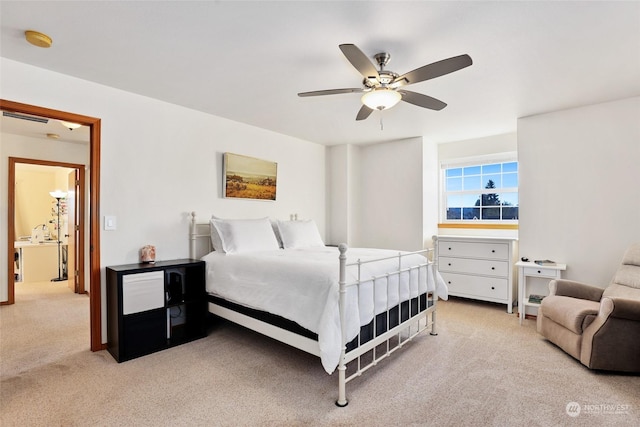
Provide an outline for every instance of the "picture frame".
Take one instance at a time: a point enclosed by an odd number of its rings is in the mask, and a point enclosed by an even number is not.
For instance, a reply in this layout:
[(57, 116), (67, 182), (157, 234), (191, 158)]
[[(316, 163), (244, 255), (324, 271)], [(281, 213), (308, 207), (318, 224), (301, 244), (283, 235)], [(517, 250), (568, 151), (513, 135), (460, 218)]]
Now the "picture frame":
[(224, 163), (223, 174), (223, 179), (224, 185), (223, 192), (224, 198), (275, 201), (277, 192), (277, 163), (272, 161), (226, 152), (223, 156)]

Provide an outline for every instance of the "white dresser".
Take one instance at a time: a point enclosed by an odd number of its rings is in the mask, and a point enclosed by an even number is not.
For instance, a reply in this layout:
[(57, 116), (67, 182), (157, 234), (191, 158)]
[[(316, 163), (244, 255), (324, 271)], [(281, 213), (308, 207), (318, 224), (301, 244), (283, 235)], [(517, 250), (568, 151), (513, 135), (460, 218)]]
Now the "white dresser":
[(449, 288), (449, 295), (506, 304), (508, 313), (513, 313), (513, 304), (517, 299), (515, 262), (517, 261), (517, 240), (512, 238), (469, 237), (459, 236), (442, 236), (434, 236), (437, 267)]

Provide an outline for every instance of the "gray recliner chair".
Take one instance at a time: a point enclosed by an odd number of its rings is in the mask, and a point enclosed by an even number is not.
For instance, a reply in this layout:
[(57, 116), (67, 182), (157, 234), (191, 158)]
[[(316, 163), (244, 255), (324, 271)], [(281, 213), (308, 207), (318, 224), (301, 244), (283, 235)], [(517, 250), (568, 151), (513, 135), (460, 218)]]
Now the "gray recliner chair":
[(537, 329), (540, 334), (591, 369), (630, 372), (640, 372), (640, 243), (632, 245), (626, 252), (621, 264), (610, 284), (604, 289), (569, 280), (554, 280), (549, 283), (550, 295), (544, 298), (538, 312)]

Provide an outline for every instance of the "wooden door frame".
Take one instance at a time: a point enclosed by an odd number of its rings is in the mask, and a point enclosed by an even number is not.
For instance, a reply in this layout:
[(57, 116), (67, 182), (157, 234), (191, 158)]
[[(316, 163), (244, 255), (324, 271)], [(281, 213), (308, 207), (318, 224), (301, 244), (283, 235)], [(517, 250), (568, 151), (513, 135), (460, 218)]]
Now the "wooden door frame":
[[(85, 184), (85, 167), (77, 168), (73, 171), (73, 179), (70, 178), (71, 172), (67, 176), (67, 182), (72, 181), (72, 185), (68, 185), (67, 195), (73, 190), (75, 195), (73, 204), (69, 204), (69, 198), (67, 197), (67, 206), (74, 206), (72, 222), (68, 220), (66, 233), (68, 237), (73, 236), (73, 245), (67, 245), (67, 276), (68, 280), (74, 280), (68, 287), (75, 293), (79, 293), (86, 294), (85, 281), (85, 267), (84, 256), (86, 248), (85, 245), (85, 202), (84, 197), (86, 193)], [(72, 272), (69, 266), (69, 261), (72, 257), (74, 261)], [(72, 223), (71, 232), (69, 232), (69, 223)], [(72, 246), (74, 248), (73, 252), (68, 249)], [(80, 196), (82, 199), (81, 203), (78, 202)]]
[[(89, 283), (90, 291), (89, 295), (90, 303), (90, 347), (92, 351), (98, 351), (107, 347), (102, 344), (101, 284), (100, 241), (100, 150), (101, 119), (57, 110), (0, 99), (0, 110), (73, 122), (90, 127), (89, 193)], [(8, 238), (7, 245), (8, 284), (14, 282), (13, 267), (13, 258), (14, 242)], [(13, 304), (15, 300), (14, 288), (10, 285), (7, 303), (1, 304)], [(14, 219), (14, 206), (9, 206), (8, 218)], [(15, 191), (13, 183), (9, 183), (9, 192)], [(9, 235), (13, 235), (15, 230), (8, 229)]]
[[(51, 160), (27, 159), (19, 157), (9, 157), (9, 211), (14, 213), (7, 218), (7, 239), (10, 247), (12, 242), (16, 242), (15, 227), (16, 223), (15, 212), (15, 203), (16, 199), (15, 190), (16, 164), (25, 164), (49, 167), (58, 167), (74, 169), (78, 180), (79, 195), (77, 196), (78, 202), (78, 217), (80, 225), (78, 232), (78, 245), (81, 249), (78, 253), (78, 264), (82, 264), (82, 276), (79, 280), (79, 285), (75, 287), (74, 292), (78, 292), (78, 288), (81, 288), (82, 293), (87, 293), (84, 288), (84, 275), (85, 271), (84, 256), (85, 205), (86, 201), (84, 180), (85, 176), (84, 171), (85, 165), (70, 163), (59, 162)], [(9, 274), (9, 292), (11, 303), (15, 303), (15, 279), (11, 281), (12, 274)]]

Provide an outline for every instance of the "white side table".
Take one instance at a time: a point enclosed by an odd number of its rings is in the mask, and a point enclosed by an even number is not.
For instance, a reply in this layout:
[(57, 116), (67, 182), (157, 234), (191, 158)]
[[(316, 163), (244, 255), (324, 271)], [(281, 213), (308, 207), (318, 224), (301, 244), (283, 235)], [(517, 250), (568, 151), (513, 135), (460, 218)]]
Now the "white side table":
[(541, 304), (529, 302), (529, 293), (527, 290), (527, 277), (535, 277), (553, 279), (560, 279), (561, 277), (562, 271), (566, 270), (566, 264), (559, 264), (542, 266), (532, 262), (526, 262), (520, 261), (515, 264), (519, 270), (518, 291), (519, 301), (519, 305), (518, 309), (519, 313), (519, 321), (521, 325), (525, 317), (526, 306), (539, 307)]

